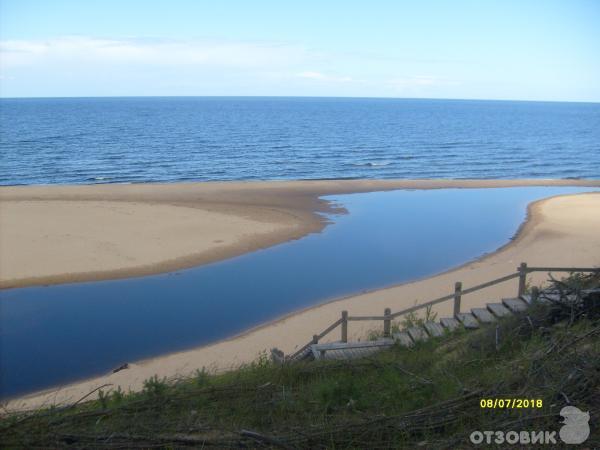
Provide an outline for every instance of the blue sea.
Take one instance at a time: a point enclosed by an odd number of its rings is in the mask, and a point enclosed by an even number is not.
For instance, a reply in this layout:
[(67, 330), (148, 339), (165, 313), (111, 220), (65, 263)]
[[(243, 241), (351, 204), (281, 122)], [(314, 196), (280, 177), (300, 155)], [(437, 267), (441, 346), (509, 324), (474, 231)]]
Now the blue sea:
[(386, 178), (600, 178), (600, 104), (500, 101), (322, 98), (196, 97), (144, 98), (0, 99), (0, 185), (160, 182), (227, 180)]

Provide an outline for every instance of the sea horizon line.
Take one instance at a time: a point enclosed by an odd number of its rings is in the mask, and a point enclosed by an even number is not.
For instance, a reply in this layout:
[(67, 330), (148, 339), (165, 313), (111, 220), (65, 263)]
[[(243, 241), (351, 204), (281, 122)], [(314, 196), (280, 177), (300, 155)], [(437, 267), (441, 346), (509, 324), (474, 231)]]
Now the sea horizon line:
[(186, 98), (193, 99), (280, 99), (313, 99), (350, 100), (380, 100), (384, 101), (393, 100), (426, 101), (472, 102), (484, 102), (555, 103), (578, 104), (590, 104), (595, 105), (600, 104), (600, 100), (596, 101), (570, 100), (544, 100), (522, 99), (463, 98), (425, 97), (400, 97), (368, 96), (337, 96), (283, 95), (93, 95), (71, 96), (0, 96), (0, 101), (5, 100), (67, 99), (131, 99), (136, 98), (161, 99), (159, 98), (168, 99), (173, 98), (182, 99)]

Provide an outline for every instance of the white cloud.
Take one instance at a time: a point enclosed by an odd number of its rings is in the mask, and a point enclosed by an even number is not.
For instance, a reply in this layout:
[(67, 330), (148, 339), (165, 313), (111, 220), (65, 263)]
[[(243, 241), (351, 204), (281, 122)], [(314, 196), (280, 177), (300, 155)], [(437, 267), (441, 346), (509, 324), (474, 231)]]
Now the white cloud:
[(315, 80), (329, 82), (350, 82), (357, 81), (352, 78), (347, 76), (336, 76), (330, 75), (315, 71), (304, 71), (297, 74), (297, 77), (302, 78)]
[(438, 78), (431, 76), (412, 76), (410, 77), (396, 78), (390, 81), (390, 84), (394, 86), (399, 88), (419, 86), (430, 86), (434, 85), (438, 83)]
[(0, 40), (0, 96), (134, 95), (259, 95), (424, 96), (445, 95), (443, 88), (453, 83), (431, 75), (402, 76), (393, 78), (390, 74), (399, 73), (399, 67), (382, 67), (365, 62), (352, 65), (352, 77), (345, 73), (343, 67), (349, 67), (343, 55), (324, 53), (289, 43), (219, 40), (180, 40), (125, 38), (102, 38), (82, 36), (68, 36), (42, 40)]
[(63, 64), (67, 63), (145, 65), (172, 66), (217, 66), (240, 67), (285, 66), (308, 59), (308, 54), (302, 47), (282, 44), (217, 41), (185, 41), (122, 39), (103, 39), (80, 36), (55, 38), (47, 40), (8, 40), (0, 42), (0, 64), (3, 69), (18, 66), (45, 64)]
[(393, 88), (401, 90), (416, 88), (423, 88), (441, 86), (457, 85), (456, 82), (439, 78), (439, 77), (427, 75), (418, 75), (416, 76), (412, 76), (396, 78), (389, 80), (388, 84)]
[(303, 78), (315, 79), (320, 80), (325, 79), (325, 75), (319, 72), (310, 71), (306, 71), (297, 74), (298, 77)]

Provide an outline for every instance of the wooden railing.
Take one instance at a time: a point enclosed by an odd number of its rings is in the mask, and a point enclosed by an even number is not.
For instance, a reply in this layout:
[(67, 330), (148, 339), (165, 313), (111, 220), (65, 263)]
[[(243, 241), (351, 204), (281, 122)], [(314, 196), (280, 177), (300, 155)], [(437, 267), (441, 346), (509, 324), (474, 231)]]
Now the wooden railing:
[(530, 267), (525, 263), (521, 263), (516, 272), (463, 290), (461, 281), (455, 283), (454, 292), (427, 302), (410, 307), (394, 313), (388, 308), (384, 309), (384, 314), (380, 316), (349, 316), (347, 311), (341, 311), (341, 318), (336, 321), (319, 334), (314, 334), (312, 340), (287, 358), (293, 359), (308, 349), (311, 345), (316, 344), (323, 338), (339, 326), (341, 326), (341, 342), (347, 342), (348, 330), (348, 322), (353, 321), (383, 321), (384, 329), (384, 337), (390, 337), (391, 321), (396, 317), (430, 307), (454, 299), (453, 312), (454, 316), (460, 313), (462, 296), (471, 293), (511, 280), (515, 278), (519, 278), (517, 294), (517, 298), (526, 293), (527, 274), (534, 272), (600, 272), (600, 268), (562, 267)]

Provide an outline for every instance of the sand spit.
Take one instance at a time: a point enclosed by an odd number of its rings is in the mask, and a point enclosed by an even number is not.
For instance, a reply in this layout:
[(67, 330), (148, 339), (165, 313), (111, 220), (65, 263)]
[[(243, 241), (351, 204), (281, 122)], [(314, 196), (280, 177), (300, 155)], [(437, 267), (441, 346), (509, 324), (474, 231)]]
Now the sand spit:
[(304, 236), (309, 233), (320, 231), (326, 224), (319, 212), (331, 211), (336, 207), (318, 198), (324, 195), (398, 189), (470, 188), (553, 185), (600, 186), (600, 181), (568, 180), (328, 180), (322, 181), (244, 182), (62, 186), (25, 186), (0, 188), (0, 288), (7, 288), (81, 281), (120, 278), (165, 272), (220, 260)]

